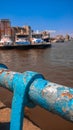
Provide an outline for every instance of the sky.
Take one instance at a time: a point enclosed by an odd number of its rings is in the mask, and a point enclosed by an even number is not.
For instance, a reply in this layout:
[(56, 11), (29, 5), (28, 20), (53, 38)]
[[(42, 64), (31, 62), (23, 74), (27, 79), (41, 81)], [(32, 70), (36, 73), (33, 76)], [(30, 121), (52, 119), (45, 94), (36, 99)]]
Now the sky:
[(34, 30), (41, 30), (39, 31), (48, 30), (53, 30), (57, 31), (54, 33), (59, 34), (64, 34), (64, 35), (68, 33), (68, 34), (73, 35), (73, 0), (1, 0), (0, 3), (0, 19), (7, 18), (5, 19), (10, 19), (12, 27), (13, 26), (22, 26), (27, 25), (32, 26), (30, 27)]

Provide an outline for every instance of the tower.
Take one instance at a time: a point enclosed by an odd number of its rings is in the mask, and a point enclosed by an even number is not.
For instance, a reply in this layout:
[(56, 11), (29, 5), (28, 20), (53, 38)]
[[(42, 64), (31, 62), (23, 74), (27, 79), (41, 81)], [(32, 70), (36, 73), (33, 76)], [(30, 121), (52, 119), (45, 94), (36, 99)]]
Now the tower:
[(9, 20), (10, 19), (1, 19), (0, 22), (0, 39), (2, 35), (7, 35), (11, 36), (11, 24)]

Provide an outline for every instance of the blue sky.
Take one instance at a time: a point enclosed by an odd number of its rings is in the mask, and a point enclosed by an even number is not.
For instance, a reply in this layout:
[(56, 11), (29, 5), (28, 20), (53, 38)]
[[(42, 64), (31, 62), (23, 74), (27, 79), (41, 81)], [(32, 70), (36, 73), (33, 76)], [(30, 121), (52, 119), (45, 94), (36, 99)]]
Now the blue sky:
[(67, 34), (65, 33), (73, 34), (73, 0), (11, 0), (13, 1), (9, 0), (3, 0), (1, 1), (0, 2), (0, 19), (3, 18), (9, 18), (11, 22), (11, 25), (14, 26), (18, 26), (29, 25), (31, 26), (33, 30), (56, 30), (56, 35), (57, 33), (60, 34)]

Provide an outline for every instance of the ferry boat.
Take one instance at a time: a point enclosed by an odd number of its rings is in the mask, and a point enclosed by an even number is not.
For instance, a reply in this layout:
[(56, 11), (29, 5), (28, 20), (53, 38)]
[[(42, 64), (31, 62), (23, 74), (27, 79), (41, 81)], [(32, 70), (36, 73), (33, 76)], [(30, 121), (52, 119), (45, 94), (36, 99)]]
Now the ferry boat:
[(10, 37), (9, 35), (4, 35), (1, 37), (0, 44), (0, 48), (8, 48), (13, 46), (13, 42)]
[(46, 42), (40, 38), (32, 38), (31, 47), (32, 48), (40, 48), (38, 49), (42, 48), (45, 49), (43, 48), (51, 47), (51, 43), (50, 42)]
[(28, 35), (21, 34), (17, 34), (15, 38), (15, 41), (14, 48), (25, 49), (27, 48), (27, 50), (30, 44), (30, 41), (28, 39)]
[(30, 42), (26, 39), (23, 37), (18, 37), (15, 41), (15, 45), (19, 46), (20, 44), (20, 46), (23, 45), (30, 45)]
[(33, 33), (32, 36), (31, 40), (32, 38), (31, 43), (33, 48), (44, 48), (51, 47), (51, 43), (49, 41), (45, 41), (42, 37), (42, 34), (40, 33)]
[(14, 47), (20, 49), (43, 49), (49, 47), (51, 47), (51, 43), (49, 42), (44, 42), (43, 40), (39, 39), (32, 39), (31, 41), (18, 39), (19, 40), (16, 40)]
[(17, 35), (14, 44), (13, 42), (9, 36), (7, 35), (2, 36), (0, 43), (0, 48), (5, 49), (33, 49), (33, 48), (35, 49), (40, 48), (38, 49), (44, 48), (42, 49), (49, 47), (51, 47), (51, 43), (50, 42), (46, 42), (44, 41), (40, 38), (33, 38), (32, 36), (30, 39), (28, 35), (24, 35), (20, 34), (18, 35)]

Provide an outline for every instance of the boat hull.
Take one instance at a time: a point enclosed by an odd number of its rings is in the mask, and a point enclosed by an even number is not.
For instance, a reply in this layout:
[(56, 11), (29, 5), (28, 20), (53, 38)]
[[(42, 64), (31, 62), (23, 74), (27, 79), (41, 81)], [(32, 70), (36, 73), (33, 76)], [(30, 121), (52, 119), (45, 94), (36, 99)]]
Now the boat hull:
[(51, 47), (51, 44), (47, 44), (49, 43), (45, 44), (36, 44), (30, 45), (32, 44), (28, 45), (18, 45), (6, 46), (0, 46), (0, 49), (42, 49), (46, 48)]

